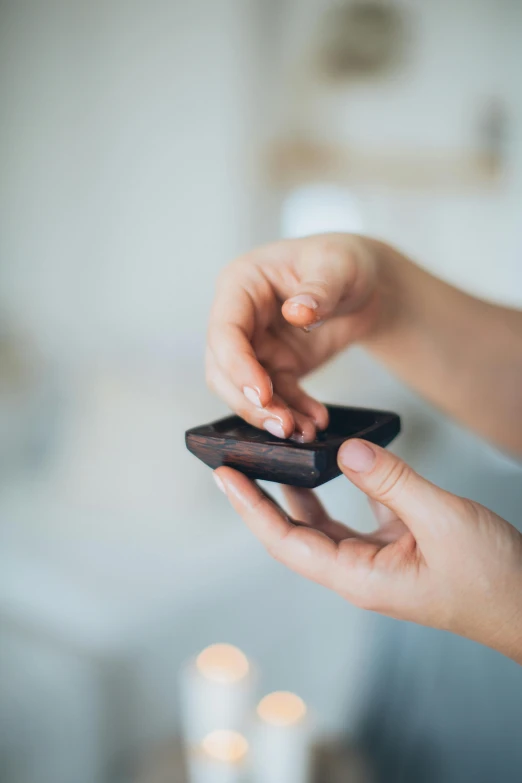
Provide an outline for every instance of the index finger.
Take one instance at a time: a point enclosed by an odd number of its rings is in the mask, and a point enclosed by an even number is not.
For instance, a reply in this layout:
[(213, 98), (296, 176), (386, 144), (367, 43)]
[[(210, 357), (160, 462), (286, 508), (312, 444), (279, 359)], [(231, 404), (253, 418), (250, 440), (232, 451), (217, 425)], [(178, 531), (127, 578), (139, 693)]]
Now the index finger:
[(337, 544), (321, 532), (312, 528), (295, 525), (290, 519), (255, 483), (239, 472), (227, 467), (220, 467), (214, 474), (219, 480), (226, 495), (234, 508), (243, 519), (248, 527), (274, 558), (301, 575), (332, 589), (337, 587), (336, 581), (338, 573), (338, 549)]
[[(264, 407), (271, 402), (273, 393), (272, 382), (269, 375), (259, 362), (252, 345), (252, 341), (256, 324), (256, 320), (259, 316), (253, 299), (237, 276), (228, 271), (220, 278), (208, 325), (208, 344), (218, 365), (228, 379), (252, 402), (260, 407)], [(269, 302), (263, 302), (264, 308), (274, 306)]]

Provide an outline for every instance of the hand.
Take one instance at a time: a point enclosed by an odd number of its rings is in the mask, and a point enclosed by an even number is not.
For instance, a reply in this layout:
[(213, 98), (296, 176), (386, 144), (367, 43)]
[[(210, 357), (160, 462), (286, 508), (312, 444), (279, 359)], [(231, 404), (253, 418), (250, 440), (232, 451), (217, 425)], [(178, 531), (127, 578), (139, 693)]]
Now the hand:
[(329, 416), (325, 407), (307, 395), (299, 386), (299, 379), (337, 353), (349, 343), (360, 339), (373, 329), (383, 309), (379, 307), (378, 242), (349, 235), (332, 234), (280, 242), (254, 251), (227, 266), (219, 280), (209, 324), (206, 369), (208, 384), (234, 411), (254, 426), (263, 427), (277, 437), (293, 437), (302, 443), (315, 439), (316, 428), (326, 428)]
[(307, 443), (327, 424), (327, 410), (301, 390), (298, 380), (355, 341), (360, 343), (402, 380), (436, 406), (507, 451), (517, 455), (522, 452), (522, 311), (499, 307), (474, 298), (436, 278), (387, 245), (368, 238), (339, 234), (330, 234), (280, 242), (253, 251), (226, 267), (219, 279), (208, 331), (207, 384), (241, 417), (279, 437), (292, 437)]
[(378, 520), (378, 529), (371, 535), (360, 534), (331, 519), (312, 491), (288, 487), (284, 488), (291, 518), (253, 482), (243, 475), (227, 467), (219, 468), (214, 474), (219, 485), (248, 526), (275, 558), (297, 572), (335, 591), (355, 605), (400, 619), (451, 631), (497, 649), (522, 664), (522, 535), (507, 522), (478, 504), (446, 492), (422, 478), (396, 456), (372, 444), (353, 439), (345, 442), (338, 453), (339, 466), (347, 478), (369, 496)]

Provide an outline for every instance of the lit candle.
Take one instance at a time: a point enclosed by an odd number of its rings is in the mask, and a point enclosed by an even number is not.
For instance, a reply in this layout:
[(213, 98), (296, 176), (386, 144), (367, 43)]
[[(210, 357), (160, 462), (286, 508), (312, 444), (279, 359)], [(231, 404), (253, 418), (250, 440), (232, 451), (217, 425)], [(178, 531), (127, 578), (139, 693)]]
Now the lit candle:
[(215, 644), (205, 649), (185, 666), (181, 675), (181, 688), (182, 716), (185, 741), (191, 746), (199, 746), (204, 738), (217, 730), (244, 731), (253, 702), (254, 677), (251, 666), (246, 656), (236, 647), (226, 644)]
[(205, 736), (198, 747), (192, 750), (188, 758), (188, 770), (190, 783), (245, 783), (246, 763), (248, 751), (248, 743), (244, 736), (238, 732), (227, 730), (217, 730)]
[(252, 772), (254, 783), (307, 783), (310, 775), (310, 752), (311, 724), (306, 705), (297, 695), (287, 692), (274, 692), (263, 698), (257, 708), (257, 720), (253, 731), (252, 748)]

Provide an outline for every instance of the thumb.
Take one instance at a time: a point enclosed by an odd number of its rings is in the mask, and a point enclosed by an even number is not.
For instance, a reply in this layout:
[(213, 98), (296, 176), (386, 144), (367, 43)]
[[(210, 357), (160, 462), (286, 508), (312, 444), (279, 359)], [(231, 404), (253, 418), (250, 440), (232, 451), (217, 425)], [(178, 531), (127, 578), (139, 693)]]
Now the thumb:
[(403, 461), (390, 452), (366, 441), (351, 438), (341, 446), (338, 453), (338, 464), (345, 476), (373, 500), (377, 501), (395, 513), (409, 528), (417, 540), (432, 538), (441, 522), (449, 517), (453, 506), (461, 500), (437, 487), (419, 475)]
[(320, 325), (324, 320), (337, 311), (342, 302), (343, 311), (355, 310), (366, 300), (373, 281), (373, 262), (363, 241), (355, 237), (332, 235), (318, 236), (304, 248), (295, 266), (296, 276), (298, 280), (294, 295), (285, 301), (282, 308), (283, 317), (292, 325), (310, 329)]

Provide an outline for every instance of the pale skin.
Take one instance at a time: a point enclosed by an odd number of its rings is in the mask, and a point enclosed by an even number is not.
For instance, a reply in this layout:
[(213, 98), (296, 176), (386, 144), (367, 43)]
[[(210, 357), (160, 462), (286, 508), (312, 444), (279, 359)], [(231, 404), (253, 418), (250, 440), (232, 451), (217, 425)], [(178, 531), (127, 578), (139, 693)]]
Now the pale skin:
[[(433, 404), (513, 455), (522, 455), (522, 312), (482, 302), (438, 280), (388, 246), (367, 238), (334, 234), (276, 243), (251, 252), (226, 267), (219, 280), (209, 325), (207, 383), (244, 419), (279, 436), (309, 442), (328, 421), (325, 407), (302, 391), (298, 380), (350, 345), (358, 342)], [(522, 664), (522, 535), (506, 521), (473, 501), (454, 496), (426, 481), (390, 452), (354, 439), (339, 449), (339, 466), (346, 477), (370, 497), (379, 524), (373, 535), (362, 535), (331, 519), (312, 491), (284, 488), (290, 517), (245, 476), (227, 467), (216, 470), (216, 480), (245, 522), (273, 556), (297, 572), (332, 589), (356, 605), (398, 618), (455, 632), (496, 649)]]

